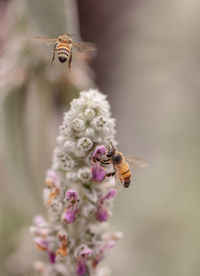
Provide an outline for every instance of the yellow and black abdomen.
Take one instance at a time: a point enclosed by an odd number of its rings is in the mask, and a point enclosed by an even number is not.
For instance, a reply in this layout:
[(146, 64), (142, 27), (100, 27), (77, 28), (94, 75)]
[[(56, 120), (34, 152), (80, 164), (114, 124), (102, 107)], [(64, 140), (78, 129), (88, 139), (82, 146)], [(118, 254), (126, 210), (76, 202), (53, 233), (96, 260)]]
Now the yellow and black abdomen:
[(66, 43), (61, 42), (61, 43), (58, 44), (57, 48), (58, 54), (58, 58), (61, 63), (65, 63), (63, 62), (67, 61), (68, 58), (70, 54), (71, 49), (71, 45)]
[(121, 181), (124, 185), (125, 188), (126, 186), (126, 188), (130, 186), (131, 178), (131, 174), (129, 166), (127, 162), (125, 161), (122, 162), (122, 163), (117, 166), (118, 172), (119, 177)]

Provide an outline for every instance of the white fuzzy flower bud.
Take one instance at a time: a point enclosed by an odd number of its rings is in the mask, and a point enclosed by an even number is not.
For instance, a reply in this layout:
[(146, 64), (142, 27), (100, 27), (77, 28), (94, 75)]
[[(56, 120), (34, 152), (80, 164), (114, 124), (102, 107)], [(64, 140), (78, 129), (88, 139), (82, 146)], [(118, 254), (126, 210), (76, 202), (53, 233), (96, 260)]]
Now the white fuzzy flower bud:
[(99, 116), (95, 118), (91, 121), (91, 127), (92, 125), (95, 129), (100, 131), (106, 126), (107, 120), (104, 116), (100, 115), (102, 116)]
[(71, 122), (72, 128), (76, 131), (81, 131), (85, 129), (85, 123), (82, 119), (78, 118), (76, 118)]
[(85, 119), (87, 120), (91, 120), (95, 117), (96, 113), (93, 109), (89, 108), (86, 108), (83, 115), (84, 115)]
[(78, 178), (84, 183), (89, 183), (91, 179), (92, 175), (91, 174), (91, 169), (89, 167), (85, 167), (78, 170)]
[(55, 162), (58, 162), (58, 168), (59, 166), (61, 170), (62, 169), (66, 171), (69, 171), (73, 169), (76, 163), (75, 162), (65, 150), (59, 149), (55, 151), (55, 160), (56, 158)]
[(93, 128), (89, 127), (88, 128), (87, 127), (84, 133), (84, 135), (87, 137), (91, 137), (89, 138), (94, 139), (96, 135), (95, 130)]
[(77, 148), (82, 151), (85, 152), (89, 151), (92, 147), (93, 146), (93, 142), (91, 141), (92, 140), (86, 137), (82, 137), (84, 138), (80, 138), (77, 143)]
[(55, 201), (51, 204), (51, 208), (49, 210), (49, 216), (51, 221), (56, 221), (60, 219), (60, 215), (62, 211), (63, 207), (62, 203), (60, 202)]
[(62, 145), (63, 144), (65, 140), (63, 136), (58, 136), (56, 140), (59, 145)]
[(68, 142), (67, 140), (64, 144), (64, 147), (65, 151), (70, 153), (74, 152), (75, 148), (75, 142), (73, 141), (68, 140)]
[(66, 179), (68, 183), (72, 183), (77, 181), (78, 177), (77, 172), (67, 172), (66, 175)]

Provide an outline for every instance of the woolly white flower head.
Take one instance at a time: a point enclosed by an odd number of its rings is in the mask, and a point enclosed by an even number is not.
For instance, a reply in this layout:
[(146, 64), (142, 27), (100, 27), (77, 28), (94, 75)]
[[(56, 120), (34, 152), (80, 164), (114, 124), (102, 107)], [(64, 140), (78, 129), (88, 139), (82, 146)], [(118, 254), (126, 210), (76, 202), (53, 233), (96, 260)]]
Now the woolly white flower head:
[[(75, 275), (102, 275), (104, 270), (98, 271), (96, 267), (103, 257), (106, 250), (112, 247), (108, 238), (104, 238), (104, 221), (107, 221), (111, 213), (110, 209), (112, 205), (111, 202), (116, 193), (116, 189), (113, 189), (113, 177), (106, 181), (104, 171), (99, 171), (100, 175), (98, 175), (99, 181), (95, 183), (91, 169), (91, 157), (96, 148), (101, 145), (107, 146), (111, 142), (116, 145), (114, 138), (115, 132), (115, 120), (111, 118), (110, 107), (105, 96), (98, 91), (91, 89), (92, 90), (80, 92), (80, 98), (72, 100), (70, 110), (64, 114), (64, 117), (57, 140), (57, 146), (54, 153), (52, 169), (47, 172), (47, 178), (46, 182), (47, 186), (44, 190), (44, 197), (45, 205), (48, 206), (50, 223), (47, 228), (51, 230), (49, 234), (43, 236), (39, 233), (44, 233), (38, 224), (31, 228), (32, 233), (38, 237), (37, 232), (39, 236), (37, 247), (44, 250), (48, 253), (50, 264), (44, 264), (38, 263), (37, 268), (41, 270), (43, 275), (66, 275), (70, 276)], [(61, 235), (64, 231), (67, 235)]]

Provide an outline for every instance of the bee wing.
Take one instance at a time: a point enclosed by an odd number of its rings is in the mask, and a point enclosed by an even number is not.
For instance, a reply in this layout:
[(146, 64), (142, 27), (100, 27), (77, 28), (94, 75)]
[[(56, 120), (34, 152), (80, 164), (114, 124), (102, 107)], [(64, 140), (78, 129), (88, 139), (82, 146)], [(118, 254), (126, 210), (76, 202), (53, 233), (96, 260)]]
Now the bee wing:
[(129, 157), (125, 156), (125, 159), (132, 164), (137, 168), (144, 168), (148, 166), (147, 162), (145, 160), (138, 157)]
[(120, 186), (122, 184), (119, 173), (118, 166), (116, 165), (114, 165), (115, 175), (115, 182), (117, 185), (117, 182)]
[(79, 50), (94, 51), (96, 50), (96, 48), (92, 43), (84, 42), (72, 42), (72, 45), (78, 49)]
[(54, 44), (57, 40), (57, 38), (51, 38), (40, 36), (35, 36), (34, 38), (43, 42), (47, 44)]

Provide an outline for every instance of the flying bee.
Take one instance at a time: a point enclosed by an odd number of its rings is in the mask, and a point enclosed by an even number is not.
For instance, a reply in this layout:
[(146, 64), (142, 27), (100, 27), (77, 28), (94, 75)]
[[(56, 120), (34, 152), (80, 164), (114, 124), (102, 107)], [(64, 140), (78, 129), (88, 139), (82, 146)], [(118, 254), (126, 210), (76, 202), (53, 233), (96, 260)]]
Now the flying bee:
[(131, 180), (131, 173), (128, 162), (129, 162), (138, 168), (144, 168), (147, 166), (147, 162), (144, 160), (140, 158), (136, 157), (127, 157), (117, 150), (111, 143), (107, 148), (107, 150), (105, 154), (105, 158), (101, 159), (97, 159), (100, 163), (104, 165), (113, 164), (114, 168), (115, 171), (107, 174), (106, 176), (112, 176), (117, 175), (120, 181), (123, 185), (126, 188), (130, 186)]
[(62, 63), (68, 62), (68, 68), (70, 71), (72, 59), (72, 48), (74, 47), (78, 49), (79, 50), (87, 50), (85, 51), (95, 50), (95, 47), (93, 46), (89, 43), (78, 42), (74, 42), (69, 34), (64, 34), (62, 35), (61, 35), (56, 38), (51, 38), (40, 36), (36, 36), (35, 38), (47, 44), (54, 44), (52, 59), (50, 64), (52, 64), (55, 58), (55, 53), (57, 50), (58, 56), (58, 60)]

